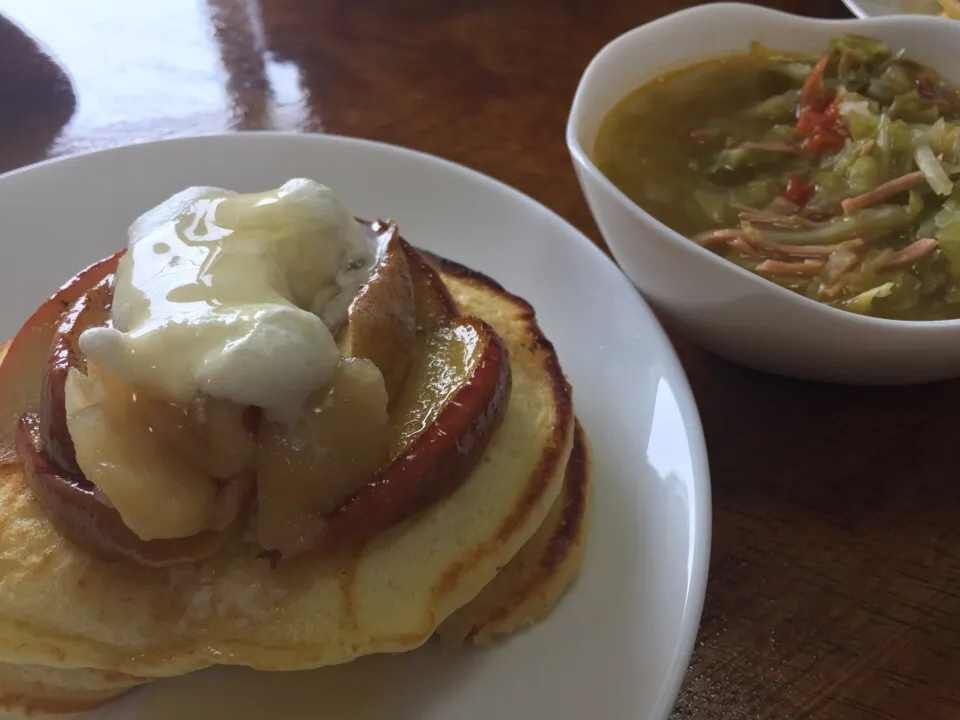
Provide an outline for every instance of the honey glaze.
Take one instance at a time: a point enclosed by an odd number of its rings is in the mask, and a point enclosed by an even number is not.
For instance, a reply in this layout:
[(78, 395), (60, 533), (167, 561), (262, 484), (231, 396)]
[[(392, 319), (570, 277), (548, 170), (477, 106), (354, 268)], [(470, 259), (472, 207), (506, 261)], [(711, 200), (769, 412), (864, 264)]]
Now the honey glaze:
[(269, 192), (245, 194), (209, 187), (193, 187), (176, 194), (135, 220), (129, 231), (129, 249), (118, 265), (110, 326), (85, 329), (79, 340), (83, 352), (131, 385), (150, 388), (170, 401), (186, 404), (200, 392), (208, 396), (294, 416), (308, 395), (327, 383), (341, 359), (331, 332), (344, 320), (349, 304), (370, 275), (377, 259), (361, 227), (328, 188), (307, 179), (294, 179)]

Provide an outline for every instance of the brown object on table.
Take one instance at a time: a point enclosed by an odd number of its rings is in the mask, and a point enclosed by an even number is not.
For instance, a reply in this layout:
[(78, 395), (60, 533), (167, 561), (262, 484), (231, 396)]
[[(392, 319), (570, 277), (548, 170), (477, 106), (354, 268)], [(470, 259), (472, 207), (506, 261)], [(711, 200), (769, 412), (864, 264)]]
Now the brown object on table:
[(32, 162), (47, 153), (55, 137), (74, 112), (76, 100), (70, 81), (60, 66), (46, 54), (43, 48), (21, 28), (0, 13), (0, 135), (3, 145), (0, 155), (0, 172)]
[[(700, 637), (674, 717), (682, 720), (955, 719), (960, 705), (960, 501), (958, 425), (960, 381), (909, 389), (859, 389), (815, 385), (774, 378), (729, 365), (674, 337), (700, 406), (711, 459), (715, 513), (711, 576)], [(46, 44), (73, 76), (80, 103), (77, 114), (51, 152), (57, 154), (191, 132), (251, 128), (308, 129), (376, 139), (436, 153), (500, 178), (557, 210), (599, 243), (564, 146), (564, 122), (580, 72), (600, 46), (626, 29), (690, 4), (682, 0), (567, 0), (394, 1), (300, 0), (211, 0), (203, 4), (95, 2), (74, 10), (52, 0), (17, 3), (19, 21)], [(1, 106), (0, 168), (42, 159), (46, 146), (42, 125), (52, 108), (23, 92)], [(769, 0), (768, 5), (808, 14), (847, 16), (839, 0)], [(64, 93), (57, 111), (68, 117), (73, 100)]]

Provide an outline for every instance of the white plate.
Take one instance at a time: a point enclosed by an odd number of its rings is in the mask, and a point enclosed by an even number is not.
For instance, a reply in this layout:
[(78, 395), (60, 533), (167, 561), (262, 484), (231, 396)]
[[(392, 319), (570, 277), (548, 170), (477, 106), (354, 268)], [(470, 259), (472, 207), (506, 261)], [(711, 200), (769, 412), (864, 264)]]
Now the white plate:
[(941, 7), (937, 0), (842, 0), (854, 15), (860, 18), (865, 18), (904, 14), (940, 15)]
[(707, 575), (710, 529), (710, 497), (706, 454), (694, 401), (674, 352), (646, 305), (615, 265), (573, 227), (533, 200), (494, 180), (437, 158), (385, 145), (336, 137), (275, 134), (241, 134), (170, 140), (52, 161), (0, 177), (0, 215), (3, 225), (0, 336), (9, 336), (43, 298), (80, 268), (124, 245), (126, 227), (140, 212), (188, 184), (211, 184), (247, 191), (272, 187), (293, 176), (308, 176), (330, 185), (358, 216), (395, 218), (410, 241), (489, 274), (533, 304), (574, 386), (576, 409), (594, 446), (596, 503), (583, 573), (577, 585), (547, 621), (493, 649), (444, 652), (431, 645), (406, 655), (365, 659), (343, 667), (290, 675), (220, 669), (139, 689), (94, 716), (100, 720), (160, 719), (395, 720), (661, 719), (669, 713), (687, 665), (698, 625)]

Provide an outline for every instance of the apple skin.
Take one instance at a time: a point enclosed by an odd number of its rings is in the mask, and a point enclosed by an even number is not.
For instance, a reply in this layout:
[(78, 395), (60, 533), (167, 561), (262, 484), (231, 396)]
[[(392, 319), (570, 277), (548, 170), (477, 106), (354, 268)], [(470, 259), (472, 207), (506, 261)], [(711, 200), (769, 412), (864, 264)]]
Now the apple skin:
[(345, 544), (358, 543), (422, 510), (457, 489), (469, 476), (504, 417), (511, 392), (512, 378), (508, 350), (493, 328), (477, 318), (469, 317), (459, 321), (473, 326), (487, 342), (471, 375), (442, 408), (434, 421), (393, 460), (375, 474), (371, 481), (338, 508), (319, 521), (323, 523), (315, 549), (321, 552), (331, 551)]
[(418, 331), (422, 333), (431, 331), (455, 318), (460, 316), (460, 310), (436, 269), (428, 261), (416, 248), (400, 237), (399, 242), (406, 256), (414, 290), (415, 306), (415, 314)]
[(73, 475), (83, 477), (77, 462), (74, 445), (68, 430), (65, 403), (65, 384), (70, 368), (75, 367), (82, 372), (86, 372), (86, 359), (79, 347), (79, 338), (83, 331), (91, 327), (103, 326), (109, 318), (113, 294), (113, 276), (109, 275), (88, 290), (63, 314), (56, 330), (41, 388), (40, 423), (40, 435), (46, 455), (56, 466)]
[(413, 287), (417, 328), (419, 332), (430, 331), (460, 315), (458, 306), (436, 270), (420, 251), (399, 235), (396, 223), (392, 221), (378, 220), (372, 222), (357, 218), (358, 222), (370, 238), (374, 240), (378, 246), (387, 243), (395, 236), (407, 259), (407, 264)]
[(89, 289), (116, 270), (117, 264), (124, 251), (121, 251), (86, 268), (65, 284), (36, 310), (15, 335), (0, 366), (0, 464), (16, 462), (16, 438), (19, 419), (27, 412), (40, 412), (41, 389), (53, 341), (62, 316)]
[(426, 334), (460, 315), (457, 305), (437, 272), (419, 252), (399, 235), (397, 225), (393, 222), (378, 220), (371, 223), (360, 220), (361, 225), (369, 237), (383, 253), (380, 263), (349, 307), (347, 318), (342, 328), (338, 329), (338, 345), (345, 357), (357, 357), (372, 360), (382, 373), (391, 403), (395, 400), (401, 389), (419, 340)]
[(396, 225), (389, 225), (376, 234), (378, 245), (384, 249), (380, 261), (349, 307), (345, 324), (341, 331), (339, 346), (344, 356), (370, 360), (382, 373), (388, 396), (394, 398), (402, 385), (417, 345), (417, 328), (414, 289), (406, 253), (400, 243)]

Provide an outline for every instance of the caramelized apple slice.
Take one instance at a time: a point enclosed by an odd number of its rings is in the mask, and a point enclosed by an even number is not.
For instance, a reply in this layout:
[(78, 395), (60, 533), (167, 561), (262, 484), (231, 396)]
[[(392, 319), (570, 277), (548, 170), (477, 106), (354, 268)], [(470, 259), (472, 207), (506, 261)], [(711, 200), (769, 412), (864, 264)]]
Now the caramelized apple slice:
[(87, 268), (75, 276), (34, 312), (13, 338), (0, 367), (0, 463), (16, 460), (17, 429), (20, 417), (29, 412), (38, 413), (40, 409), (41, 386), (54, 338), (64, 312), (91, 288), (115, 270), (122, 253), (118, 253)]
[[(219, 531), (230, 525), (242, 508), (240, 495), (220, 492), (231, 484), (219, 482), (210, 469), (218, 470), (221, 481), (252, 472), (255, 446), (252, 436), (242, 426), (242, 409), (225, 402), (207, 400), (198, 406), (206, 409), (207, 424), (197, 423), (194, 412), (171, 405), (142, 391), (135, 392), (116, 377), (100, 372), (96, 366), (89, 367), (90, 375), (84, 375), (77, 365), (67, 363), (59, 411), (63, 414), (74, 466), (96, 489), (96, 494), (119, 513), (125, 525), (143, 540), (184, 538), (209, 530)], [(57, 467), (66, 468), (51, 455), (41, 422), (41, 438), (48, 456)]]
[(454, 299), (437, 272), (418, 250), (401, 238), (400, 243), (406, 256), (414, 290), (416, 323), (419, 333), (429, 333), (460, 315), (459, 310)]
[(501, 339), (490, 326), (476, 318), (465, 316), (435, 330), (420, 349), (413, 362), (402, 392), (393, 411), (393, 431), (390, 444), (391, 460), (362, 488), (324, 519), (315, 541), (318, 548), (327, 549), (344, 542), (361, 541), (421, 510), (454, 490), (468, 477), (503, 418), (511, 391), (511, 375), (508, 352)]
[[(151, 564), (162, 564), (205, 556), (217, 548), (238, 523), (253, 486), (251, 475), (217, 481), (203, 472), (207, 466), (189, 461), (219, 446), (197, 433), (192, 456), (183, 456), (169, 440), (176, 437), (177, 426), (151, 425), (144, 410), (155, 406), (143, 393), (141, 403), (129, 388), (108, 386), (83, 374), (86, 362), (78, 347), (79, 335), (88, 327), (106, 322), (111, 300), (111, 279), (109, 275), (80, 295), (57, 325), (41, 389), (41, 415), (30, 415), (20, 428), (19, 446), (27, 480), (53, 522), (72, 540), (100, 555), (125, 556)], [(178, 506), (169, 512), (157, 512), (164, 504)], [(242, 411), (236, 411), (236, 423), (240, 426)], [(207, 446), (201, 449), (196, 443), (207, 440)], [(172, 543), (165, 542), (171, 538), (184, 538)], [(246, 444), (255, 449), (251, 437)], [(77, 443), (83, 445), (78, 456)]]
[(377, 235), (378, 244), (382, 247), (381, 260), (350, 306), (339, 344), (343, 356), (370, 359), (383, 375), (388, 394), (392, 398), (397, 394), (406, 374), (416, 343), (416, 325), (414, 291), (406, 255), (401, 245), (395, 225), (387, 225)]
[(145, 541), (138, 537), (126, 526), (117, 512), (98, 498), (91, 484), (76, 476), (65, 475), (61, 469), (52, 464), (43, 451), (37, 415), (31, 413), (24, 416), (18, 425), (17, 451), (25, 469), (24, 478), (52, 523), (64, 537), (102, 559), (110, 560), (129, 559), (146, 566), (160, 566), (197, 560), (212, 555), (240, 528), (252, 495), (252, 476), (241, 477), (221, 485), (220, 492), (227, 504), (239, 503), (241, 507), (231, 525), (221, 531), (207, 530), (189, 538)]
[(457, 304), (434, 267), (415, 247), (398, 235), (397, 225), (392, 221), (379, 220), (371, 222), (358, 219), (370, 239), (380, 247), (384, 246), (395, 236), (406, 257), (408, 269), (413, 289), (415, 309), (414, 313), (418, 331), (430, 331), (460, 315)]
[(301, 417), (291, 425), (265, 421), (261, 427), (261, 447), (259, 456), (257, 533), (260, 544), (266, 549), (278, 551), (287, 556), (295, 554), (313, 545), (322, 526), (318, 519), (332, 511), (369, 481), (371, 477), (388, 459), (387, 441), (389, 429), (387, 410), (387, 395), (382, 375), (370, 360), (346, 357), (341, 362), (330, 387), (319, 392), (309, 400)]
[(40, 433), (48, 457), (58, 466), (69, 470), (77, 467), (74, 444), (70, 434), (66, 432), (65, 385), (70, 368), (76, 368), (85, 373), (86, 361), (79, 347), (79, 337), (86, 328), (103, 326), (109, 320), (113, 289), (113, 275), (103, 279), (78, 298), (74, 305), (65, 312), (57, 328), (48, 359), (41, 390)]
[(66, 387), (66, 405), (68, 416), (81, 408), (70, 398), (84, 395), (92, 397), (86, 404), (103, 403), (108, 413), (121, 424), (132, 424), (146, 429), (160, 441), (167, 451), (179, 456), (212, 478), (227, 479), (254, 469), (257, 447), (254, 432), (256, 421), (251, 425), (250, 418), (254, 410), (223, 400), (200, 395), (186, 407), (170, 403), (142, 389), (134, 391), (116, 377), (102, 371), (95, 365), (88, 368), (89, 380), (74, 369), (68, 376)]
[(225, 498), (221, 496), (220, 485), (187, 458), (170, 451), (149, 428), (135, 422), (123, 422), (111, 416), (103, 405), (93, 405), (67, 417), (66, 423), (76, 449), (76, 460), (86, 479), (94, 484), (121, 516), (123, 523), (143, 540), (182, 538), (192, 536), (209, 529), (223, 530), (239, 513), (239, 497)]

